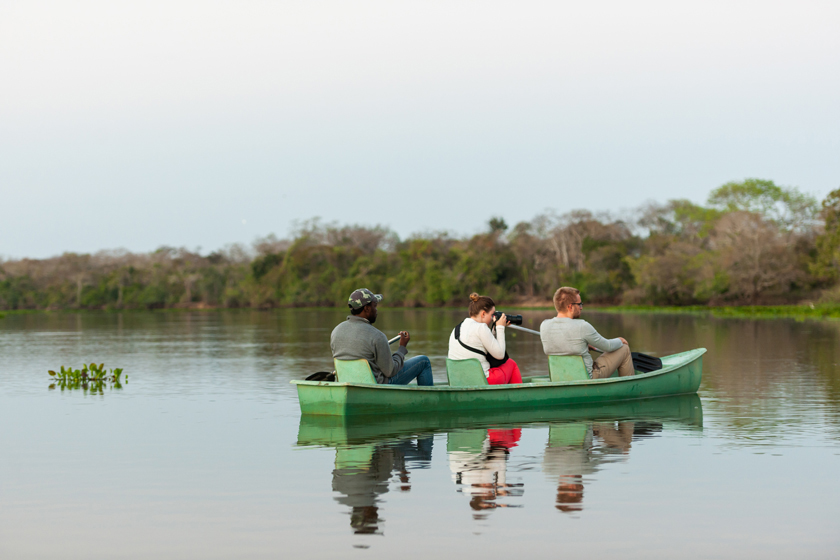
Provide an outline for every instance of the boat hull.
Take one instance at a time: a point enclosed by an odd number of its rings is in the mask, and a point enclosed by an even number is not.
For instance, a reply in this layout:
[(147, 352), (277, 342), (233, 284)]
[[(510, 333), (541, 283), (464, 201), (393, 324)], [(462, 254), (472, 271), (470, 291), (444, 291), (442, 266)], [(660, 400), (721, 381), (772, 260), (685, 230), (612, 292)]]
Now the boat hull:
[(663, 358), (663, 369), (633, 376), (581, 381), (555, 382), (535, 380), (531, 383), (467, 387), (454, 387), (439, 385), (431, 387), (323, 382), (293, 381), (297, 386), (301, 412), (306, 415), (324, 415), (333, 416), (416, 413), (473, 410), (510, 410), (600, 403), (697, 393), (702, 377), (702, 355), (707, 351), (701, 348)]
[(536, 408), (505, 410), (459, 411), (442, 412), (435, 414), (361, 415), (337, 416), (313, 415), (302, 415), (300, 419), (297, 446), (331, 446), (354, 445), (421, 434), (445, 432), (483, 428), (507, 429), (538, 424), (547, 425), (586, 422), (610, 422), (632, 420), (670, 422), (694, 430), (702, 430), (703, 424), (702, 405), (698, 394), (683, 395), (637, 400), (546, 408)]

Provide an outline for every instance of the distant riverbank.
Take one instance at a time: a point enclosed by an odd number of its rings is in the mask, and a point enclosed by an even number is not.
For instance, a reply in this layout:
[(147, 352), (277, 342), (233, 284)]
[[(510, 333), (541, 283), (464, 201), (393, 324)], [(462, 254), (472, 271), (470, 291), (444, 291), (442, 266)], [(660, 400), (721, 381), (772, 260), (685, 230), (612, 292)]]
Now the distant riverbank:
[[(587, 305), (635, 304), (638, 311), (653, 303), (677, 310), (756, 316), (804, 316), (837, 316), (833, 309), (790, 307), (794, 302), (811, 301), (837, 305), (840, 297), (840, 188), (826, 198), (820, 211), (816, 201), (793, 188), (781, 188), (770, 181), (751, 179), (741, 183), (728, 183), (711, 193), (708, 208), (678, 200), (638, 209), (643, 218), (634, 225), (585, 211), (540, 215), (511, 227), (501, 218), (491, 218), (485, 231), (458, 239), (446, 233), (430, 233), (401, 239), (386, 227), (305, 222), (287, 240), (271, 236), (256, 240), (251, 248), (237, 245), (206, 254), (184, 248), (162, 247), (148, 254), (118, 250), (87, 254), (68, 253), (48, 259), (0, 260), (0, 310), (45, 309), (81, 309), (238, 308), (343, 307), (352, 291), (364, 286), (384, 295), (387, 306), (418, 307), (466, 306), (472, 291), (493, 296), (501, 308), (552, 307), (550, 298), (559, 285), (578, 287)], [(753, 304), (788, 304), (780, 308), (729, 307), (749, 302)]]
[[(840, 304), (828, 304), (806, 303), (807, 304), (739, 306), (667, 306), (633, 305), (600, 306), (596, 305), (586, 305), (584, 310), (612, 313), (635, 314), (678, 314), (709, 315), (717, 317), (774, 318), (840, 319)], [(501, 305), (500, 308), (515, 310), (537, 310), (554, 309), (552, 302), (529, 302), (524, 305)]]
[[(610, 313), (635, 314), (676, 314), (709, 315), (716, 317), (765, 318), (840, 319), (840, 304), (799, 304), (797, 305), (750, 306), (635, 306), (587, 306), (585, 310)], [(97, 310), (80, 309), (52, 310), (19, 310), (0, 312), (0, 320), (6, 315), (40, 313), (74, 313), (105, 312), (110, 313), (175, 312), (224, 310), (229, 311), (258, 311), (263, 312), (282, 308), (260, 309), (243, 307), (237, 308), (210, 307), (204, 306), (164, 308), (148, 310), (140, 309), (119, 309)], [(542, 303), (531, 301), (525, 304), (500, 305), (500, 309), (511, 312), (523, 312), (554, 309), (551, 302)], [(431, 309), (428, 307), (421, 308), (397, 306), (388, 307), (392, 309)], [(313, 306), (305, 309), (337, 309), (337, 307)], [(454, 309), (454, 306), (440, 306), (435, 309)]]
[(721, 306), (717, 307), (701, 306), (686, 306), (682, 307), (666, 306), (614, 306), (595, 308), (599, 311), (617, 313), (664, 313), (707, 314), (717, 317), (772, 318), (787, 318), (840, 319), (840, 304), (801, 304), (799, 305), (752, 306)]

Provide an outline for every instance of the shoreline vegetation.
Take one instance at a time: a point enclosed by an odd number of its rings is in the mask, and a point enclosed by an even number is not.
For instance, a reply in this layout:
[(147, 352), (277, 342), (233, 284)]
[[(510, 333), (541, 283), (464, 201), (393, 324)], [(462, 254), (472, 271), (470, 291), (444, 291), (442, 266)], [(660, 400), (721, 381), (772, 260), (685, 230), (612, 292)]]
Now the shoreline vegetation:
[[(770, 305), (744, 306), (649, 306), (637, 305), (587, 306), (588, 310), (593, 312), (627, 314), (674, 314), (707, 315), (719, 318), (769, 318), (820, 319), (840, 319), (840, 304), (810, 304)], [(117, 309), (37, 309), (0, 312), (0, 319), (10, 315), (62, 313), (72, 314), (98, 312), (110, 313), (175, 312), (189, 312), (202, 311), (211, 312), (223, 310), (264, 312), (279, 309), (290, 309), (294, 307), (256, 308), (242, 307), (238, 308), (199, 306), (182, 306), (150, 309), (133, 308)], [(542, 304), (530, 303), (523, 305), (512, 304), (508, 306), (511, 311), (555, 311), (552, 302), (548, 301)], [(464, 306), (436, 306), (423, 309), (460, 309)], [(337, 306), (323, 307), (295, 307), (298, 309), (337, 309)], [(389, 309), (419, 309), (414, 307), (389, 306)]]
[(722, 318), (774, 318), (819, 319), (840, 319), (840, 304), (799, 304), (795, 305), (721, 306), (714, 307), (694, 306), (685, 306), (681, 307), (669, 306), (658, 307), (652, 306), (613, 306), (595, 309), (598, 311), (615, 313), (664, 314), (679, 313), (683, 314), (706, 315)]
[(0, 318), (4, 312), (51, 311), (319, 307), (344, 307), (348, 293), (362, 286), (384, 294), (390, 307), (464, 307), (471, 291), (490, 295), (504, 308), (550, 308), (554, 289), (565, 284), (580, 289), (586, 303), (605, 311), (708, 313), (717, 316), (837, 317), (840, 304), (840, 188), (830, 193), (821, 203), (793, 187), (781, 187), (769, 180), (751, 179), (726, 184), (712, 191), (705, 206), (682, 200), (646, 204), (619, 216), (576, 209), (564, 214), (548, 212), (510, 227), (502, 217), (490, 218), (486, 231), (460, 238), (445, 232), (430, 232), (403, 239), (383, 226), (323, 224), (317, 219), (299, 223), (286, 240), (270, 235), (254, 242), (252, 246), (234, 245), (204, 255), (184, 248), (162, 247), (148, 254), (115, 250), (89, 254), (68, 253), (48, 259), (0, 260)]

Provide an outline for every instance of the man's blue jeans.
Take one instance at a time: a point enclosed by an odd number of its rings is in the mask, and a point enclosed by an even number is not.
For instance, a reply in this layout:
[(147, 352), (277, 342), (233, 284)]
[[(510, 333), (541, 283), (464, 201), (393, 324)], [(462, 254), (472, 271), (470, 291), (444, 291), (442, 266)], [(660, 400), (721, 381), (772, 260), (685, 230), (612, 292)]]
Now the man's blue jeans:
[(419, 386), (433, 386), (432, 368), (429, 359), (425, 356), (421, 355), (412, 358), (405, 361), (402, 369), (391, 377), (386, 379), (386, 383), (393, 384), (406, 385), (416, 378)]

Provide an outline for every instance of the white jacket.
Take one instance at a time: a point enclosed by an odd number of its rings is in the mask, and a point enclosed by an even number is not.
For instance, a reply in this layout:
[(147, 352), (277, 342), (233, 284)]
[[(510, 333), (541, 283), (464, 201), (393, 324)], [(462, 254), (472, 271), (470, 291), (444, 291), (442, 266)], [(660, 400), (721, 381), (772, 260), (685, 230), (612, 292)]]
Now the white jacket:
[[(468, 346), (487, 353), (498, 359), (504, 358), (505, 352), (505, 327), (497, 324), (495, 337), (487, 324), (476, 321), (468, 317), (461, 323), (460, 334), (460, 340)], [(490, 364), (484, 356), (466, 349), (455, 339), (454, 328), (450, 336), (448, 358), (455, 360), (460, 360), (474, 358), (478, 359), (484, 369), (485, 377), (489, 375)]]

